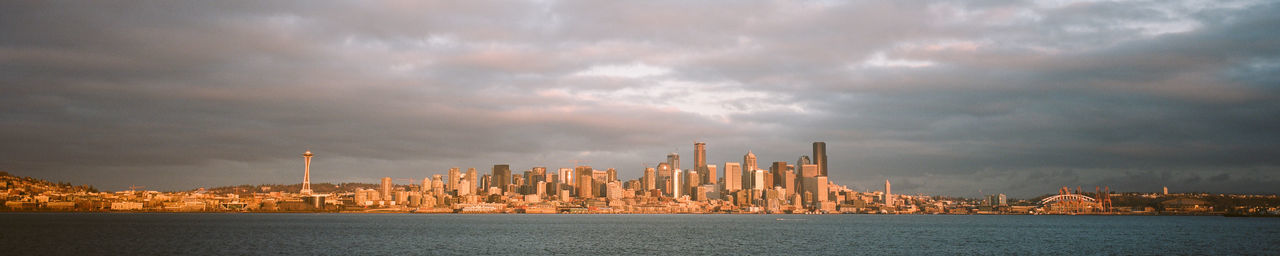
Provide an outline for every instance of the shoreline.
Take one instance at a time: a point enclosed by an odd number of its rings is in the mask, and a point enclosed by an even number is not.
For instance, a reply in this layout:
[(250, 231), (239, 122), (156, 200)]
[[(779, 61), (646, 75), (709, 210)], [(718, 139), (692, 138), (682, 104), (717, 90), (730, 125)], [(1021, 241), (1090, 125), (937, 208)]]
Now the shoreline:
[(726, 213), (722, 212), (702, 213), (608, 213), (604, 212), (598, 213), (518, 213), (496, 212), (476, 212), (472, 213), (456, 212), (423, 212), (401, 211), (246, 211), (242, 212), (228, 211), (0, 211), (0, 214), (11, 213), (98, 213), (121, 214), (248, 214), (377, 214), (416, 214), (439, 215), (783, 215), (792, 216), (815, 215), (890, 215), (913, 216), (1208, 216), (1231, 217), (1280, 217), (1280, 215), (1250, 215), (1219, 213), (1191, 214), (1183, 213), (1147, 214), (1101, 214), (1097, 213), (1083, 214), (900, 214), (878, 213), (874, 214), (858, 213), (797, 214), (793, 213)]

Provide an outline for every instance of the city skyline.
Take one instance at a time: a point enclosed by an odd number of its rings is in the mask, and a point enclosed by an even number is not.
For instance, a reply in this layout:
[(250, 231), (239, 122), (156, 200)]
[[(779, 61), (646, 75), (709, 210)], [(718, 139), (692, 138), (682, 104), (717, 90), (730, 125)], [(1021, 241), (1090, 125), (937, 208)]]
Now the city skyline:
[[(778, 164), (816, 163), (818, 173), (858, 191), (877, 190), (889, 179), (896, 195), (930, 194), (978, 197), (993, 191), (1019, 198), (1048, 193), (1056, 186), (1107, 186), (1118, 191), (1199, 191), (1219, 193), (1275, 194), (1280, 182), (1280, 58), (1280, 3), (1269, 1), (1178, 1), (1128, 2), (1068, 1), (718, 2), (469, 1), (459, 3), (318, 1), (303, 3), (220, 2), (125, 3), (44, 1), (0, 2), (0, 171), (122, 191), (135, 184), (162, 191), (242, 184), (299, 183), (299, 151), (316, 151), (310, 181), (379, 183), (381, 177), (422, 179), (456, 167), (488, 174), (503, 163), (511, 168), (511, 176), (533, 166), (615, 168), (616, 175), (634, 179), (672, 153), (685, 156), (678, 168), (703, 173), (699, 161), (723, 171), (750, 151), (764, 170)], [(825, 153), (815, 157), (812, 141), (826, 142)], [(697, 152), (695, 142), (707, 142), (705, 156)], [(485, 180), (473, 176), (464, 181), (476, 186)]]
[[(679, 177), (687, 177), (693, 170), (694, 175), (702, 175), (701, 184), (717, 185), (717, 191), (722, 190), (751, 189), (749, 185), (745, 187), (741, 184), (753, 182), (749, 180), (739, 180), (752, 171), (740, 167), (747, 163), (757, 163), (757, 157), (749, 149), (741, 162), (724, 161), (721, 169), (716, 169), (717, 165), (707, 161), (705, 157), (707, 143), (694, 141), (694, 169), (675, 168), (671, 173), (678, 177), (664, 181), (657, 179), (654, 168), (645, 163), (636, 177), (619, 176), (613, 167), (608, 168), (608, 180), (625, 181), (635, 181), (640, 188), (666, 190), (660, 185), (656, 186), (645, 184), (658, 182), (681, 183), (690, 182)], [(821, 167), (826, 161), (826, 142), (812, 142), (812, 151), (810, 155), (802, 155), (795, 165), (788, 165), (784, 162), (774, 162), (774, 166), (767, 170), (775, 181), (787, 174), (793, 178), (821, 176), (824, 180), (828, 180), (828, 176)], [(440, 182), (442, 188), (451, 193), (458, 193), (458, 179), (473, 179), (480, 173), (459, 174), (460, 167), (452, 167), (442, 173), (427, 171), (421, 186), (428, 187), (431, 182)], [(520, 184), (519, 178), (524, 178), (517, 172), (513, 173), (510, 164), (494, 164), (489, 174), (484, 174), (484, 178), (491, 180), (484, 183), (467, 183), (471, 191), (484, 190), (484, 186), (499, 187), (491, 183), (506, 179), (505, 184)], [(583, 189), (580, 177), (592, 177), (591, 171), (599, 172), (603, 169), (596, 169), (588, 165), (580, 164), (582, 160), (573, 160), (574, 164), (568, 168), (558, 167), (563, 170), (574, 170), (569, 182), (575, 189), (574, 193), (591, 193), (592, 187), (585, 188), (587, 192), (575, 191)], [(301, 185), (303, 189), (300, 195), (310, 195), (310, 169), (312, 152), (308, 149), (304, 154), (304, 174)], [(411, 185), (415, 177), (380, 177), (382, 191), (389, 191), (393, 185)], [(531, 166), (525, 171), (525, 175), (538, 175), (541, 181), (553, 182), (546, 170), (552, 166)], [(666, 165), (671, 166), (680, 166), (678, 153), (672, 152), (667, 154), (665, 159), (654, 166)], [(892, 207), (891, 186), (890, 180), (885, 180), (879, 192), (884, 193), (885, 204)], [(679, 186), (667, 192), (676, 195), (688, 193), (689, 186)], [(996, 195), (1004, 197), (1005, 193), (998, 191), (987, 191), (991, 193), (982, 193), (978, 198)], [(950, 197), (959, 196), (918, 192), (919, 195), (933, 195)], [(878, 192), (873, 188), (865, 188), (861, 190), (851, 190), (858, 192)], [(807, 161), (811, 155), (824, 160), (811, 162)], [(1161, 186), (1162, 194), (1169, 194), (1168, 186)], [(1041, 196), (1053, 193), (1023, 195), (1029, 197)], [(398, 184), (393, 180), (411, 181), (410, 183)], [(499, 191), (516, 193), (500, 186)], [(778, 188), (789, 190), (794, 188), (780, 185)], [(779, 170), (779, 164), (785, 165), (786, 169)], [(792, 171), (810, 167), (814, 168), (801, 171)], [(1123, 191), (1137, 194), (1143, 191)], [(716, 181), (717, 174), (724, 178)], [(789, 181), (780, 184), (789, 184), (794, 181)], [(1183, 191), (1187, 192), (1205, 192), (1203, 191)], [(1057, 185), (1041, 184), (1052, 187)], [(710, 182), (707, 177), (709, 171), (710, 175)], [(468, 168), (474, 171), (474, 166)], [(756, 170), (763, 170), (755, 166)], [(237, 184), (241, 185), (254, 185), (252, 184)], [(1110, 192), (1109, 185), (1106, 190)], [(839, 185), (833, 182), (832, 185)]]

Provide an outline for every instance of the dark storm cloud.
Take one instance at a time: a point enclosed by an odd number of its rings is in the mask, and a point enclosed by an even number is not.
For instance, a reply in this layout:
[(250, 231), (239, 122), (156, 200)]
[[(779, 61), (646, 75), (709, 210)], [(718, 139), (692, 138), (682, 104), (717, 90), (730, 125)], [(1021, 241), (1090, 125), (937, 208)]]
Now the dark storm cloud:
[(372, 181), (379, 177), (418, 178), (457, 166), (486, 170), (494, 163), (559, 168), (581, 159), (598, 168), (617, 168), (628, 178), (675, 149), (688, 156), (693, 139), (708, 142), (711, 163), (738, 162), (749, 148), (766, 161), (795, 161), (815, 141), (828, 141), (833, 181), (861, 190), (880, 189), (885, 178), (895, 182), (898, 193), (976, 195), (979, 191), (1028, 196), (1052, 192), (1059, 186), (1109, 186), (1118, 191), (1153, 190), (1166, 185), (1176, 191), (1275, 192), (1280, 121), (1280, 60), (1279, 5), (1273, 2), (943, 1), (846, 2), (840, 1), (770, 2), (587, 1), (465, 2), (310, 2), (303, 4), (242, 2), (172, 3), (39, 1), (0, 3), (0, 142), (0, 171), (119, 189), (137, 183), (164, 190), (246, 183), (288, 183), (297, 180), (299, 151), (316, 150), (316, 181)]

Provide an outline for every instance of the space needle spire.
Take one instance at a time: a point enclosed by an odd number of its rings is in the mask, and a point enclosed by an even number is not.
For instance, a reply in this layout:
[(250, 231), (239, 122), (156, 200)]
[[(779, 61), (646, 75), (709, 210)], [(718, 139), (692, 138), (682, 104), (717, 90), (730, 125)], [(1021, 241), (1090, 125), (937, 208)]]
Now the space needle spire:
[(302, 184), (302, 188), (299, 194), (309, 195), (313, 192), (310, 185), (310, 167), (311, 159), (313, 155), (311, 151), (307, 150), (302, 156), (303, 156), (305, 160), (304, 177)]

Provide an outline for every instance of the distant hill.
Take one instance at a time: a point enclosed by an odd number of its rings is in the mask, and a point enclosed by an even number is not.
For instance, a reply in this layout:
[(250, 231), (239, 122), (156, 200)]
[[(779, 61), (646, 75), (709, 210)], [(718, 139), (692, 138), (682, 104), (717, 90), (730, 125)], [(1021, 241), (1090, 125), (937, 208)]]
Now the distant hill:
[[(266, 184), (252, 185), (248, 184), (207, 188), (206, 193), (225, 194), (239, 194), (258, 193), (281, 192), (297, 193), (301, 190), (302, 186), (299, 182), (298, 184)], [(354, 191), (357, 189), (374, 189), (379, 187), (379, 184), (361, 183), (342, 183), (338, 184), (328, 183), (314, 183), (310, 186), (315, 193), (323, 193), (346, 192)]]
[(15, 176), (7, 172), (0, 171), (0, 181), (4, 184), (0, 185), (0, 189), (7, 189), (11, 191), (17, 191), (17, 195), (30, 194), (37, 194), (48, 191), (68, 193), (81, 192), (100, 192), (93, 185), (74, 185), (69, 182), (52, 182), (47, 180), (29, 177), (25, 177)]

